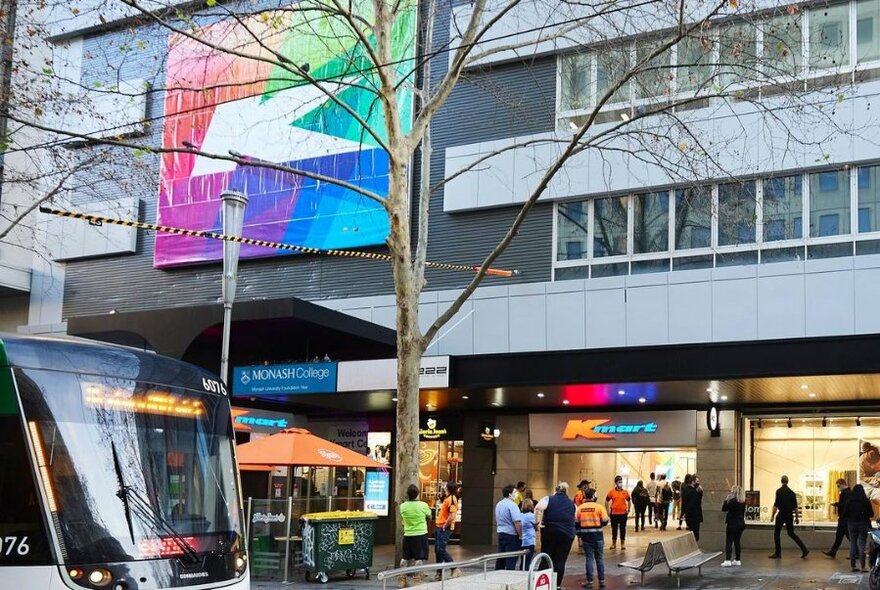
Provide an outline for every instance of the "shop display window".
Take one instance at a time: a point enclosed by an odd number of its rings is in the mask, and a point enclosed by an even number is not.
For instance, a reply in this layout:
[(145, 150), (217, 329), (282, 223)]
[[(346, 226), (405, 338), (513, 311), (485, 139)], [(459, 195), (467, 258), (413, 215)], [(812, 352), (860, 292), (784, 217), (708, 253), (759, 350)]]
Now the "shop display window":
[(835, 416), (815, 417), (769, 417), (745, 417), (743, 450), (744, 484), (753, 505), (746, 516), (750, 522), (770, 524), (774, 497), (782, 475), (789, 476), (789, 486), (797, 495), (802, 525), (836, 525), (837, 514), (833, 503), (838, 501), (837, 479), (845, 479), (849, 485), (862, 484), (874, 507), (874, 518), (880, 517), (880, 417)]
[[(420, 441), (419, 446), (419, 471), (421, 498), (432, 509), (432, 515), (439, 506), (440, 492), (450, 480), (460, 484), (463, 466), (463, 441), (442, 441)], [(457, 535), (460, 529), (463, 504), (460, 500), (459, 510), (453, 530), (453, 534)], [(434, 518), (429, 529), (432, 535)]]

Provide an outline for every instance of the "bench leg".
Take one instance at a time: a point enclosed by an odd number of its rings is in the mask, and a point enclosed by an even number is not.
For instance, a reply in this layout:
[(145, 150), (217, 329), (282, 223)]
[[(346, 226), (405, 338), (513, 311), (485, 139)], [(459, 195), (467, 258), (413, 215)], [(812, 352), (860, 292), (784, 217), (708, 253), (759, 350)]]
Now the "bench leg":
[(698, 566), (698, 575), (700, 578), (702, 574), (701, 573), (701, 569), (702, 565)]
[(646, 572), (642, 571), (640, 573), (640, 586), (644, 586), (644, 577), (645, 573)]
[(676, 587), (679, 588), (680, 588), (680, 572), (676, 572)]

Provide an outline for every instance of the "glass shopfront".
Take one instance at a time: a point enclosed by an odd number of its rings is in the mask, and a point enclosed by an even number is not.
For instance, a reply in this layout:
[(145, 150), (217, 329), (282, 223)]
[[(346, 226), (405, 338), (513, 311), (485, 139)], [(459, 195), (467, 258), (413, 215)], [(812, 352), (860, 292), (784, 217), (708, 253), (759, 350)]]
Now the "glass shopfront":
[[(462, 439), (460, 420), (452, 421), (440, 417), (430, 416), (422, 419), (420, 430), (419, 457), (419, 474), (421, 494), (421, 500), (425, 501), (432, 510), (432, 519), (428, 532), (433, 537), (434, 516), (439, 508), (447, 482), (454, 482), (461, 486), (464, 456), (464, 443)], [(459, 509), (453, 529), (453, 538), (459, 538), (462, 523), (463, 503), (459, 492)]]
[(802, 525), (836, 525), (837, 515), (832, 504), (838, 500), (837, 480), (843, 478), (850, 486), (862, 484), (874, 507), (875, 518), (880, 516), (880, 416), (805, 416), (804, 417), (756, 416), (745, 417), (743, 431), (746, 438), (743, 445), (744, 484), (747, 490), (747, 502), (750, 506), (746, 519), (754, 523), (770, 523), (774, 498), (782, 475), (788, 475), (789, 486), (797, 495)]

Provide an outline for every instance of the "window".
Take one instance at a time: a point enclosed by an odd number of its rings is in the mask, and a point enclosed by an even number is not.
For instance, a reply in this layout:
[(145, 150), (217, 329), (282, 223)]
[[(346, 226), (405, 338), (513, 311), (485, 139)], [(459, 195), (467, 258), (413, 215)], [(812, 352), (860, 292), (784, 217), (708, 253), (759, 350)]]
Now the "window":
[(594, 258), (627, 254), (627, 207), (628, 197), (612, 197), (594, 200)]
[(578, 201), (557, 204), (557, 261), (586, 259), (587, 255), (588, 233), (588, 225), (587, 202), (583, 201)]
[(810, 15), (810, 38), (809, 50), (810, 58), (809, 63), (812, 68), (823, 69), (830, 69), (849, 64), (849, 3), (826, 7), (822, 7), (811, 10)]
[(833, 171), (810, 174), (810, 237), (820, 237), (850, 234), (850, 219), (849, 215), (850, 207), (849, 170)]
[(686, 37), (677, 46), (677, 60), (678, 92), (692, 92), (706, 89), (710, 84), (712, 74), (713, 52), (713, 42), (707, 34)]
[(719, 83), (724, 86), (760, 79), (757, 74), (756, 35), (756, 28), (750, 23), (739, 23), (722, 27), (719, 37)]
[(638, 195), (634, 196), (634, 254), (642, 253), (659, 252), (668, 250), (669, 197), (667, 191), (663, 191)]
[[(597, 53), (597, 101), (601, 100), (604, 96), (631, 68), (630, 44), (618, 46), (606, 48)], [(614, 93), (608, 102), (611, 103), (629, 101), (629, 82), (626, 82)]]
[(763, 54), (764, 76), (771, 77), (777, 73), (797, 75), (800, 70), (802, 59), (802, 38), (801, 19), (799, 13), (791, 15), (781, 15), (768, 20), (764, 27), (763, 36)]
[(679, 250), (697, 248), (708, 248), (711, 244), (711, 221), (712, 207), (711, 188), (707, 186), (676, 190), (675, 207), (675, 234), (674, 249)]
[(763, 182), (763, 208), (764, 238), (765, 242), (802, 238), (802, 175), (796, 175), (787, 177), (768, 179)]
[(591, 82), (592, 78), (591, 67), (592, 58), (590, 54), (574, 54), (563, 56), (561, 60), (561, 89), (560, 108), (565, 111), (585, 109), (591, 106), (592, 102), (591, 91)]
[(859, 0), (856, 4), (857, 17), (856, 26), (857, 58), (857, 62), (861, 63), (880, 59), (880, 0)]
[[(644, 71), (636, 77), (636, 98), (643, 98), (660, 97), (669, 95), (671, 73), (670, 64), (671, 57), (668, 51), (653, 58), (643, 66)], [(636, 58), (640, 64), (660, 47), (664, 40), (655, 38), (642, 41), (636, 43)]]
[[(746, 445), (743, 452), (743, 480), (747, 495), (747, 521), (770, 524), (775, 493), (780, 485), (780, 474), (788, 475), (790, 489), (797, 495), (802, 524), (837, 524), (837, 513), (833, 505), (839, 497), (836, 481), (843, 478), (849, 486), (869, 481), (880, 474), (880, 418), (863, 416), (858, 425), (855, 417), (830, 416), (824, 419), (820, 417), (793, 418), (789, 427), (788, 417), (782, 418), (766, 416), (746, 418), (745, 431), (750, 434), (754, 445)], [(880, 503), (875, 498), (872, 502), (876, 514), (880, 508)]]
[(725, 184), (719, 186), (718, 227), (718, 245), (721, 246), (754, 243), (756, 239), (756, 204), (755, 183), (751, 181)]
[(858, 231), (862, 233), (880, 230), (880, 166), (866, 166), (858, 169)]

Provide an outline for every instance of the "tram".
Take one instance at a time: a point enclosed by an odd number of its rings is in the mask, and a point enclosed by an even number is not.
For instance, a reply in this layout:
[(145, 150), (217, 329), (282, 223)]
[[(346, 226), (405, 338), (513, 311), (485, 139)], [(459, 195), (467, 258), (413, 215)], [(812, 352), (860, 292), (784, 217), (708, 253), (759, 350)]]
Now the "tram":
[(208, 372), (191, 365), (143, 351), (84, 340), (0, 335), (0, 589), (146, 590), (180, 588), (226, 588), (244, 590), (250, 587), (230, 406), (224, 385)]

